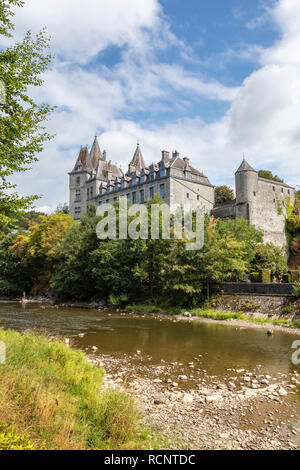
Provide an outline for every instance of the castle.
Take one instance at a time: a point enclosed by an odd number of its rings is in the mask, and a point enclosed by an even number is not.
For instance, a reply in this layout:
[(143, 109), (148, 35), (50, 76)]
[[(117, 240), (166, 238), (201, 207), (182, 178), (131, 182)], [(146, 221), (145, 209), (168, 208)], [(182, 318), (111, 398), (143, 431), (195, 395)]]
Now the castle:
[(283, 183), (273, 181), (259, 177), (258, 173), (244, 160), (235, 175), (236, 198), (233, 202), (215, 205), (215, 188), (204, 174), (191, 166), (189, 158), (181, 158), (177, 151), (173, 152), (172, 157), (168, 151), (162, 151), (161, 160), (147, 167), (139, 143), (126, 173), (120, 168), (108, 161), (105, 151), (101, 150), (96, 136), (91, 151), (86, 147), (82, 147), (73, 170), (69, 174), (70, 213), (76, 220), (80, 220), (92, 204), (100, 205), (106, 203), (112, 203), (125, 196), (130, 204), (138, 204), (146, 202), (157, 194), (174, 210), (179, 206), (188, 206), (192, 209), (202, 207), (205, 212), (219, 218), (244, 218), (251, 224), (263, 231), (265, 242), (271, 242), (279, 246), (286, 247), (286, 240), (284, 222), (288, 199), (293, 205), (295, 201), (295, 189)]

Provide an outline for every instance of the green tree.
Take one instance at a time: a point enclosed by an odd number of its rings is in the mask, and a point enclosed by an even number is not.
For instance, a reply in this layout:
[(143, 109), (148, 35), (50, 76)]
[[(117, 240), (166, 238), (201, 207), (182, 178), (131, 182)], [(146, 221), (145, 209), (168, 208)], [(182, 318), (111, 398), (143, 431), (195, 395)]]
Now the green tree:
[(245, 241), (236, 239), (235, 235), (230, 230), (221, 232), (218, 228), (218, 221), (212, 218), (207, 217), (205, 223), (205, 240), (204, 247), (200, 250), (195, 252), (186, 250), (184, 240), (177, 241), (175, 249), (170, 252), (168, 263), (166, 263), (165, 282), (165, 288), (164, 295), (167, 295), (177, 305), (198, 305), (206, 298), (210, 288), (214, 289), (231, 275), (237, 278), (243, 278), (248, 268), (247, 249), (247, 245)]
[(221, 186), (216, 187), (215, 192), (215, 200), (216, 204), (220, 204), (228, 202), (234, 201), (234, 191), (229, 187), (225, 185)]
[(19, 234), (16, 238), (14, 243), (10, 248), (10, 252), (19, 259), (23, 266), (27, 268), (31, 274), (32, 279), (35, 284), (40, 284), (47, 289), (49, 282), (53, 270), (56, 250), (56, 246), (74, 222), (71, 216), (64, 214), (55, 214), (50, 216), (41, 216), (41, 222), (30, 227), (29, 232), (24, 234)]
[[(12, 225), (14, 220), (23, 211), (27, 211), (37, 196), (21, 197), (13, 191), (15, 187), (9, 180), (12, 174), (28, 170), (31, 164), (38, 159), (36, 155), (43, 150), (44, 143), (49, 140), (50, 136), (46, 130), (44, 125), (52, 110), (47, 104), (38, 105), (32, 97), (32, 87), (39, 87), (43, 84), (42, 75), (47, 69), (52, 59), (49, 51), (49, 40), (43, 31), (33, 37), (29, 30), (22, 41), (0, 51), (0, 83), (4, 84), (5, 90), (5, 99), (0, 100), (0, 232), (7, 231)], [(2, 0), (0, 7), (0, 36), (12, 36), (14, 28), (12, 21), (12, 6), (22, 7), (25, 2), (17, 0)]]
[(11, 236), (4, 239), (0, 242), (0, 296), (20, 296), (24, 291), (28, 292), (32, 288), (31, 278), (27, 268), (22, 263), (18, 257), (11, 252), (10, 248), (14, 243), (14, 237)]
[(236, 240), (246, 242), (248, 260), (251, 262), (255, 252), (255, 250), (258, 245), (263, 243), (263, 233), (254, 226), (249, 224), (246, 220), (241, 218), (231, 219), (227, 218), (218, 220), (217, 225), (217, 229), (220, 235), (223, 236), (229, 233), (233, 235)]
[(288, 268), (286, 256), (284, 251), (282, 248), (278, 247), (271, 243), (266, 243), (268, 244), (263, 244), (256, 247), (253, 258), (251, 262), (251, 267), (252, 271), (256, 272), (260, 272), (264, 269), (269, 269), (272, 275), (282, 275), (288, 272)]
[(56, 209), (55, 212), (56, 213), (61, 213), (68, 214), (70, 213), (68, 204), (66, 203), (62, 204), (59, 204)]
[(284, 181), (276, 175), (272, 175), (274, 174), (269, 170), (260, 170), (258, 173), (259, 177), (267, 179), (274, 181), (283, 183)]

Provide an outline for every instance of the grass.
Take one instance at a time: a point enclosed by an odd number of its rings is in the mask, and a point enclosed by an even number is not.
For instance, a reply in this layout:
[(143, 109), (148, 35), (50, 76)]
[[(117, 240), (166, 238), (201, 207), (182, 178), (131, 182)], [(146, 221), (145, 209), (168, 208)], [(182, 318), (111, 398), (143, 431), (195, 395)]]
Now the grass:
[[(218, 321), (235, 320), (243, 320), (251, 323), (266, 324), (291, 327), (296, 328), (300, 328), (300, 321), (296, 321), (294, 322), (286, 320), (271, 320), (260, 317), (247, 317), (243, 312), (231, 312), (217, 311), (209, 309), (190, 309), (189, 312), (193, 317), (199, 317)], [(130, 305), (126, 307), (126, 311), (144, 314), (150, 313), (172, 315), (183, 315), (187, 310), (180, 307), (166, 307), (150, 304), (139, 304), (135, 305)]]
[(6, 365), (0, 365), (0, 449), (16, 448), (33, 449), (112, 449), (134, 449), (143, 448), (145, 444), (143, 434), (138, 426), (139, 416), (134, 400), (123, 392), (103, 389), (102, 384), (105, 371), (101, 368), (96, 368), (91, 365), (83, 352), (71, 349), (61, 342), (31, 333), (21, 335), (17, 332), (0, 330), (0, 340), (6, 344)]

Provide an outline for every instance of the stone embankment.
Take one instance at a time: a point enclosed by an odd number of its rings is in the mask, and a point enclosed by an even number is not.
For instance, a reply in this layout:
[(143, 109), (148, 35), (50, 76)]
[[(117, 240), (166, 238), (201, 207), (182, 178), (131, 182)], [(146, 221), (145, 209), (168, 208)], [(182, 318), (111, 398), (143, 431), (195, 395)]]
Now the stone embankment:
[(284, 296), (276, 295), (238, 294), (222, 294), (212, 300), (212, 307), (219, 311), (245, 312), (247, 316), (254, 317), (256, 316), (263, 317), (274, 320), (284, 320), (295, 321), (300, 320), (300, 300), (288, 295)]

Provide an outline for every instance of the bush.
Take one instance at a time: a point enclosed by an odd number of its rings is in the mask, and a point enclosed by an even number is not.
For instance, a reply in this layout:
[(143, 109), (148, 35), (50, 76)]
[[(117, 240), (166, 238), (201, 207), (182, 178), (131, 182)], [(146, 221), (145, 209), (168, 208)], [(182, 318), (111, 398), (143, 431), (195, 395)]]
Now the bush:
[(251, 280), (253, 283), (257, 283), (261, 282), (261, 273), (259, 272), (252, 272), (250, 276)]
[(286, 283), (291, 283), (292, 281), (292, 276), (290, 272), (289, 273), (285, 273), (283, 276), (283, 282)]
[(300, 282), (295, 282), (293, 285), (292, 294), (295, 298), (300, 298)]

